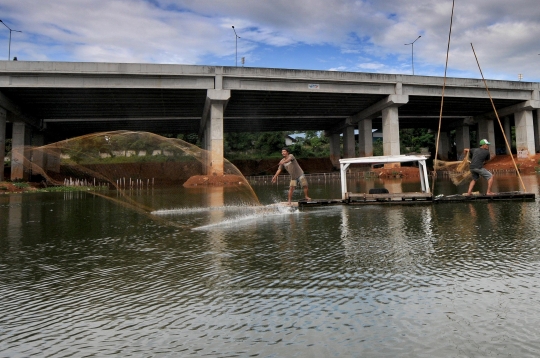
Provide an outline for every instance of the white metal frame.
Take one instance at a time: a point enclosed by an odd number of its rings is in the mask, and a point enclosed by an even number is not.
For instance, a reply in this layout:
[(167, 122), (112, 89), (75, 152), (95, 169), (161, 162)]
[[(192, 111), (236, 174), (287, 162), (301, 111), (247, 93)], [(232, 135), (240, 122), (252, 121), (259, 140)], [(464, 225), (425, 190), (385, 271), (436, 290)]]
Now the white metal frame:
[(345, 200), (347, 192), (347, 181), (346, 174), (350, 164), (368, 164), (372, 165), (374, 164), (395, 163), (414, 162), (418, 162), (422, 192), (425, 193), (430, 193), (430, 190), (427, 171), (426, 160), (429, 156), (417, 155), (394, 155), (392, 156), (376, 156), (368, 157), (350, 158), (340, 159), (340, 173), (341, 179), (342, 199)]

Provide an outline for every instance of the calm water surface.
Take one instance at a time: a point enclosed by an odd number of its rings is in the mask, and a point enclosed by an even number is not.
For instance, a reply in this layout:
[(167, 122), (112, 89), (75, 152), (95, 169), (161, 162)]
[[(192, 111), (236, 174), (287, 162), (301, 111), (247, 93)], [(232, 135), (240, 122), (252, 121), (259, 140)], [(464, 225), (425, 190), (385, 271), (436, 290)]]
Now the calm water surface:
[[(159, 209), (151, 215), (88, 193), (0, 195), (0, 357), (46, 356), (51, 357), (118, 356), (151, 357), (208, 356), (227, 357), (318, 357), (341, 356), (370, 357), (470, 357), (501, 356), (535, 357), (540, 355), (540, 201), (528, 201), (427, 204), (404, 206), (329, 206), (292, 211), (268, 204), (286, 199), (286, 186), (253, 184), (263, 207), (230, 206), (209, 209), (206, 192), (181, 189), (134, 194), (134, 199)], [(309, 193), (315, 198), (340, 198), (339, 181), (312, 180)], [(515, 176), (496, 176), (495, 191), (519, 190), (519, 184)], [(376, 181), (366, 184), (413, 191), (416, 184), (396, 180), (383, 182)], [(449, 194), (466, 191), (440, 179), (434, 192)], [(538, 176), (523, 177), (528, 191), (538, 193)]]

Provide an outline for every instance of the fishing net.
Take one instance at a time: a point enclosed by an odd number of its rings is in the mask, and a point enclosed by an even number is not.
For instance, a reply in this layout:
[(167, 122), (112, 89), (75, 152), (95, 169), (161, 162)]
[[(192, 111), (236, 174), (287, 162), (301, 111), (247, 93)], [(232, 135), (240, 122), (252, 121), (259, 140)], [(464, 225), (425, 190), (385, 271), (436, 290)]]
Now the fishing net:
[(469, 151), (467, 151), (465, 156), (462, 161), (445, 161), (437, 160), (434, 162), (434, 166), (435, 170), (440, 171), (447, 171), (453, 184), (457, 186), (463, 183), (471, 180), (470, 166)]
[[(211, 153), (178, 138), (168, 138), (147, 132), (121, 131), (112, 131), (91, 134), (62, 141), (39, 147), (22, 148), (23, 153), (14, 156), (23, 159), (23, 167), (34, 177), (41, 176), (44, 184), (48, 186), (83, 186), (88, 190), (99, 192), (115, 191), (136, 201), (136, 196), (143, 196), (144, 191), (159, 188), (178, 188), (179, 197), (198, 191), (208, 191), (203, 188), (222, 188), (226, 198), (220, 204), (227, 205), (226, 200), (258, 205), (258, 200), (250, 185), (238, 169), (224, 158), (223, 169), (217, 172), (208, 164)], [(154, 199), (148, 199), (145, 204), (151, 203), (146, 210), (152, 211), (163, 206), (156, 204)]]

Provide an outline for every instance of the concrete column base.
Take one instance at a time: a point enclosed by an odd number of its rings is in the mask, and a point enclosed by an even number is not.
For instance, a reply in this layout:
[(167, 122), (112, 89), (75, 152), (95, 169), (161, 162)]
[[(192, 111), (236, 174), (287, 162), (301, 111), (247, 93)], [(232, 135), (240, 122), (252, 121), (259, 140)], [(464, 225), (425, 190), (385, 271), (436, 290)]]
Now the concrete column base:
[(14, 122), (13, 125), (12, 149), (11, 172), (11, 180), (29, 180), (29, 169), (27, 165), (25, 169), (25, 158), (27, 155), (27, 146), (30, 145), (31, 131), (24, 122)]
[(523, 110), (514, 114), (515, 121), (516, 143), (516, 147), (518, 158), (526, 158), (530, 156), (535, 154), (534, 131), (532, 110)]
[(457, 128), (456, 131), (456, 148), (458, 159), (459, 159), (461, 155), (462, 155), (465, 148), (470, 148), (470, 132), (469, 127), (468, 125), (464, 125), (462, 126)]
[(400, 145), (399, 128), (398, 107), (389, 107), (382, 110), (383, 149), (383, 153), (385, 156), (396, 155), (400, 155)]
[(373, 156), (373, 148), (372, 119), (363, 119), (358, 123), (359, 137), (359, 144), (358, 142), (359, 150), (359, 157), (366, 157)]
[(438, 155), (441, 160), (447, 161), (449, 160), (449, 156), (448, 154), (450, 150), (450, 143), (449, 134), (446, 132), (440, 132), (439, 141), (438, 151)]
[(7, 113), (5, 109), (1, 108), (0, 109), (0, 181), (4, 181), (4, 173), (5, 153), (6, 135), (6, 131)]
[(352, 158), (356, 157), (355, 143), (354, 132), (354, 128), (353, 126), (349, 126), (347, 127), (346, 127), (343, 133), (343, 142), (344, 158)]
[(330, 153), (330, 160), (334, 168), (339, 169), (340, 167), (339, 159), (341, 158), (340, 143), (340, 135), (338, 134), (331, 134), (329, 135)]

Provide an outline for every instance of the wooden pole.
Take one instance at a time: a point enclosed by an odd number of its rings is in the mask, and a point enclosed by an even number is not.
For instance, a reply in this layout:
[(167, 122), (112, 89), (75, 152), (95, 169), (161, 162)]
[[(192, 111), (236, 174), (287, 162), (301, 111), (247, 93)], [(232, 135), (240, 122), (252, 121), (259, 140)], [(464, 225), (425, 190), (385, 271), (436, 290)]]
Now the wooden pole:
[(487, 93), (489, 97), (496, 117), (499, 124), (509, 153), (519, 178), (524, 191), (526, 192), (526, 188), (523, 181), (516, 163), (511, 152), (511, 149), (506, 136), (504, 132), (503, 126), (498, 115), (498, 113), (495, 106), (487, 84), (480, 66), (478, 58), (475, 51), (472, 42), (471, 44), (472, 50), (476, 60), (480, 73), (486, 88)]
[(453, 0), (452, 7), (451, 17), (450, 22), (450, 26), (448, 38), (445, 67), (443, 84), (440, 109), (439, 122), (436, 144), (436, 150), (434, 160), (434, 173), (432, 181), (432, 187), (433, 193), (435, 189), (436, 169), (436, 165), (438, 153), (440, 137), (441, 128), (442, 124), (442, 113), (443, 109), (444, 97), (446, 82), (448, 63), (450, 45), (453, 19), (455, 0)]

